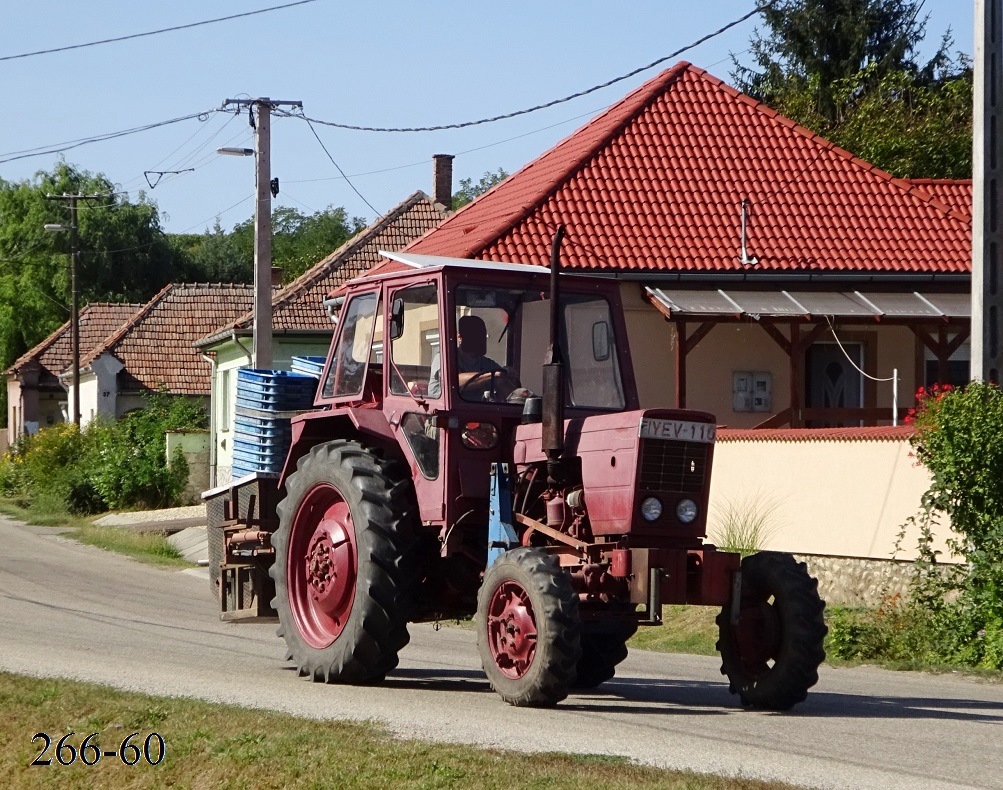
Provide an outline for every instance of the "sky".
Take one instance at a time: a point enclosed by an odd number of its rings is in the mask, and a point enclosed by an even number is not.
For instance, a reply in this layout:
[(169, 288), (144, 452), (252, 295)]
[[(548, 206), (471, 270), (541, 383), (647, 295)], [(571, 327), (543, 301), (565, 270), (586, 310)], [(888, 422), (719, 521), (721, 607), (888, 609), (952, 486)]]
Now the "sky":
[[(254, 147), (247, 115), (219, 112), (224, 99), (262, 97), (303, 103), (303, 114), (314, 120), (373, 127), (442, 126), (507, 114), (575, 94), (627, 74), (687, 46), (753, 10), (755, 0), (628, 0), (623, 3), (592, 0), (509, 0), (503, 3), (314, 0), (297, 6), (142, 38), (21, 58), (11, 56), (136, 34), (284, 5), (294, 0), (107, 0), (0, 1), (0, 82), (5, 96), (0, 135), (0, 179), (25, 181), (60, 161), (105, 176), (134, 201), (142, 192), (159, 207), (164, 229), (172, 233), (201, 233), (218, 221), (225, 230), (253, 215), (254, 159), (217, 155), (220, 146)], [(731, 83), (732, 57), (749, 64), (749, 37), (761, 20), (754, 17), (687, 52), (589, 95), (508, 120), (436, 132), (388, 133), (338, 129), (296, 118), (272, 116), (271, 170), (282, 190), (273, 204), (309, 214), (334, 206), (369, 223), (419, 189), (432, 194), (432, 155), (454, 154), (454, 184), (467, 177), (475, 182), (487, 171), (516, 171), (666, 67), (684, 59)], [(973, 53), (973, 0), (926, 0), (927, 36), (923, 54), (930, 55), (949, 28), (958, 52)], [(63, 148), (65, 143), (202, 113), (199, 117), (54, 153), (19, 158), (26, 150)], [(144, 171), (188, 170), (193, 172), (145, 176)]]

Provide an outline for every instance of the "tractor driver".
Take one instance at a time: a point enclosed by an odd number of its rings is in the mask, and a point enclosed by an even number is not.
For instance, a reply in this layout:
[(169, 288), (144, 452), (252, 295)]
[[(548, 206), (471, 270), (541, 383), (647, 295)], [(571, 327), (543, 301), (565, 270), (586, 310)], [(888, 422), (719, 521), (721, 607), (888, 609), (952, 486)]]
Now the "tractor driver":
[[(513, 384), (514, 377), (503, 367), (486, 355), (487, 345), (487, 331), (483, 319), (474, 315), (460, 316), (457, 322), (457, 350), (458, 382), (461, 394), (466, 391), (468, 395), (465, 399), (505, 399), (517, 384)], [(432, 371), (428, 388), (429, 397), (436, 398), (441, 394), (441, 360), (438, 352), (432, 360)], [(474, 397), (468, 397), (476, 389), (478, 394)]]

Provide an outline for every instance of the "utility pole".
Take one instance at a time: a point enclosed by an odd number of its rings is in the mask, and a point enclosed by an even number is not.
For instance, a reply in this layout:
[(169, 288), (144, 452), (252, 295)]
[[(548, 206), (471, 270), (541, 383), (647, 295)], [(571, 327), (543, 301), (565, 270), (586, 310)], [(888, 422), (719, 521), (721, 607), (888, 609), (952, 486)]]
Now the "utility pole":
[(1000, 201), (1003, 172), (1003, 151), (1000, 144), (1003, 131), (1003, 98), (998, 93), (1003, 81), (1003, 4), (998, 0), (975, 0), (975, 42), (973, 130), (973, 199), (971, 355), (971, 380), (999, 383), (1003, 357), (1001, 334), (1003, 318), (1003, 270), (1003, 226)]
[(272, 236), (271, 213), (271, 198), (278, 193), (278, 181), (272, 181), (270, 163), (270, 116), (272, 109), (283, 106), (302, 108), (302, 102), (272, 100), (266, 97), (254, 99), (226, 99), (223, 104), (224, 108), (233, 105), (239, 108), (247, 107), (249, 111), (249, 120), (255, 131), (256, 190), (254, 232), (255, 245), (254, 260), (254, 296), (252, 366), (259, 369), (272, 367), (272, 265), (271, 246)]
[(70, 236), (71, 309), (72, 383), (72, 421), (79, 429), (80, 423), (80, 364), (79, 325), (79, 300), (78, 277), (80, 251), (78, 237), (77, 200), (86, 200), (107, 199), (108, 195), (96, 194), (87, 195), (62, 193), (62, 195), (47, 194), (46, 199), (66, 201), (69, 206), (70, 222), (68, 227), (61, 225), (45, 225), (45, 229), (52, 231), (69, 230)]

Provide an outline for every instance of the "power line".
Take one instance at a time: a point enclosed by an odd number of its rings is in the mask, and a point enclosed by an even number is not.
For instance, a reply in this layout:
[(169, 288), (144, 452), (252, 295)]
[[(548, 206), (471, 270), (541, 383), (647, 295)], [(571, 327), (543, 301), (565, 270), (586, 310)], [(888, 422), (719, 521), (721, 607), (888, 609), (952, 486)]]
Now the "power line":
[(103, 134), (64, 143), (55, 144), (46, 150), (40, 148), (32, 149), (28, 152), (11, 152), (11, 155), (1, 154), (0, 163), (4, 163), (31, 157), (64, 152), (88, 144), (105, 141), (197, 118), (202, 121), (206, 121), (215, 110), (205, 111), (115, 132)]
[(61, 47), (24, 53), (16, 55), (0, 56), (0, 61), (7, 61), (26, 58), (46, 54), (50, 54), (151, 36), (171, 32), (237, 19), (315, 2), (317, 0), (299, 0), (286, 4), (248, 12), (192, 23), (145, 32)]
[[(354, 125), (303, 117), (307, 121), (345, 130), (388, 133), (407, 133), (439, 131), (466, 128), (501, 121), (528, 114), (574, 100), (611, 86), (617, 83), (628, 79), (676, 57), (720, 35), (774, 5), (778, 0), (767, 0), (739, 18), (700, 38), (691, 43), (630, 72), (576, 93), (531, 107), (503, 114), (471, 121), (422, 127), (378, 127)], [(281, 113), (291, 116), (293, 113)]]
[(376, 209), (372, 205), (358, 190), (334, 159), (321, 139), (314, 128), (311, 120), (304, 115), (300, 115), (306, 121), (308, 126), (329, 159), (347, 183), (359, 198), (375, 213), (378, 218), (383, 218), (383, 214)]

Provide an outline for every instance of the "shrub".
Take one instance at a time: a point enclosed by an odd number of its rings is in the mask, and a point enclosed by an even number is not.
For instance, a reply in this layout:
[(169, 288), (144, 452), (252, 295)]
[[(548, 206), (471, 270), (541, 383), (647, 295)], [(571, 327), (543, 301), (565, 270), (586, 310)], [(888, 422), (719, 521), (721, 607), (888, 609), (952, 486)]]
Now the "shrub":
[(117, 422), (94, 420), (82, 432), (70, 424), (61, 424), (21, 438), (0, 460), (0, 492), (3, 496), (25, 500), (36, 509), (51, 510), (61, 508), (68, 512), (86, 514), (110, 509), (169, 506), (176, 502), (187, 481), (189, 468), (179, 450), (167, 465), (164, 451), (166, 431), (205, 428), (206, 412), (196, 403), (161, 392), (146, 397), (146, 408), (129, 413)]
[[(918, 461), (930, 471), (932, 483), (922, 500), (920, 515), (911, 521), (920, 529), (919, 559), (912, 588), (911, 602), (931, 634), (940, 658), (949, 663), (1003, 669), (1003, 564), (999, 559), (1003, 554), (1003, 441), (1003, 394), (996, 386), (975, 381), (961, 390), (938, 386), (917, 393), (918, 406), (911, 418), (917, 429), (911, 441)], [(947, 543), (952, 551), (965, 558), (965, 565), (943, 572), (931, 547), (933, 531), (941, 514), (949, 517), (953, 534)]]

